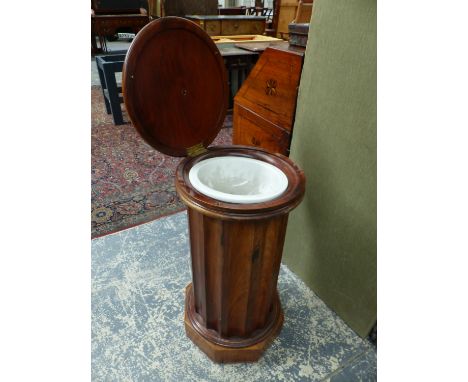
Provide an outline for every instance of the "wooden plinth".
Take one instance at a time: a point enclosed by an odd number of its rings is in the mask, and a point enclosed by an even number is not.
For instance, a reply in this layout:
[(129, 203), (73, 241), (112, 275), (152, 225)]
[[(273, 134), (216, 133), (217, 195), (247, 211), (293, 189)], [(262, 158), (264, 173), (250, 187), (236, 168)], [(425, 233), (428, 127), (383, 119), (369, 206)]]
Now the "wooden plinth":
[(254, 362), (260, 358), (265, 350), (271, 343), (281, 330), (284, 319), (283, 313), (281, 309), (277, 319), (268, 334), (264, 339), (257, 343), (249, 346), (236, 348), (218, 345), (208, 340), (196, 330), (193, 323), (189, 316), (190, 309), (189, 304), (190, 299), (188, 295), (193, 294), (192, 284), (190, 283), (186, 288), (186, 301), (184, 319), (185, 328), (187, 336), (213, 361), (219, 363)]

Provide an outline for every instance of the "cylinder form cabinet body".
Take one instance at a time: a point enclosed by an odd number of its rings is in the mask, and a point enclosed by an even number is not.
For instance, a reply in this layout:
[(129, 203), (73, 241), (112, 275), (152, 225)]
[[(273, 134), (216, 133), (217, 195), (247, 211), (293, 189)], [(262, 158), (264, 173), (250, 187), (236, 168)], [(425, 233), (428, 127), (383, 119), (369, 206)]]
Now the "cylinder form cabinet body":
[(208, 147), (223, 125), (228, 103), (228, 84), (224, 63), (216, 45), (202, 29), (188, 20), (174, 17), (167, 17), (151, 22), (135, 38), (127, 54), (123, 70), (123, 91), (126, 108), (133, 125), (145, 141), (159, 151), (169, 155), (186, 157), (177, 168), (175, 183), (178, 195), (187, 206), (188, 210), (192, 272), (193, 279), (186, 289), (184, 322), (187, 336), (215, 362), (245, 362), (258, 360), (264, 350), (281, 329), (283, 318), (279, 296), (276, 288), (289, 212), (299, 204), (303, 197), (305, 188), (304, 174), (289, 158), (257, 148), (242, 146), (226, 146)]
[[(259, 149), (235, 147), (217, 147), (195, 158), (188, 158), (177, 168), (176, 187), (179, 195), (188, 207), (191, 258), (193, 281), (186, 289), (185, 324), (187, 334), (209, 357), (217, 362), (244, 362), (257, 360), (267, 346), (278, 333), (282, 326), (283, 314), (277, 290), (277, 283), (289, 211), (301, 201), (304, 191), (304, 177), (301, 171), (286, 157), (269, 153)], [(246, 204), (225, 203), (202, 194), (193, 188), (188, 178), (190, 171), (196, 164), (218, 156), (227, 156), (238, 158), (250, 158), (272, 164), (286, 175), (288, 186), (281, 196), (265, 202)]]
[(260, 357), (263, 350), (279, 331), (283, 321), (283, 315), (276, 288), (287, 219), (287, 215), (247, 222), (223, 220), (209, 217), (193, 209), (189, 209), (189, 219), (193, 280), (186, 291), (185, 323), (187, 335), (211, 358), (218, 362), (255, 361)]

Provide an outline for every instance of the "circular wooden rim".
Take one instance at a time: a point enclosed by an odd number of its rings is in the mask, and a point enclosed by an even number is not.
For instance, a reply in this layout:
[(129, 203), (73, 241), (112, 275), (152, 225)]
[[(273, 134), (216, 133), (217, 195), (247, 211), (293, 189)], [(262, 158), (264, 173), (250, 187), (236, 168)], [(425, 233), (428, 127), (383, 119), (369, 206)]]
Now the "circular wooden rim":
[[(171, 147), (160, 142), (150, 133), (151, 127), (138, 115), (137, 108), (135, 104), (135, 95), (138, 91), (132, 80), (137, 66), (143, 64), (138, 60), (145, 47), (152, 39), (157, 37), (162, 32), (166, 33), (170, 30), (178, 30), (182, 29), (191, 32), (193, 36), (202, 40), (208, 47), (217, 63), (218, 73), (223, 80), (219, 85), (222, 89), (223, 97), (216, 122), (216, 126), (208, 136), (204, 137), (202, 142), (196, 142), (195, 144), (202, 143), (205, 148), (215, 139), (223, 125), (228, 106), (228, 81), (224, 61), (216, 45), (206, 32), (195, 23), (186, 19), (179, 17), (170, 16), (155, 20), (146, 25), (136, 36), (131, 45), (127, 53), (123, 67), (122, 76), (122, 89), (125, 106), (131, 122), (138, 132), (146, 142), (159, 151), (165, 154), (173, 156), (186, 156), (188, 147), (183, 149)], [(190, 65), (189, 56), (187, 65)]]
[[(263, 219), (288, 212), (295, 208), (301, 201), (304, 195), (305, 189), (305, 177), (303, 171), (288, 158), (280, 154), (273, 154), (258, 148), (243, 146), (217, 146), (209, 149), (209, 151), (196, 157), (191, 157), (187, 158), (180, 163), (176, 171), (176, 189), (179, 195), (186, 205), (207, 215), (223, 219)], [(223, 202), (209, 197), (197, 191), (191, 184), (189, 180), (189, 173), (191, 168), (197, 163), (203, 160), (219, 156), (237, 156), (257, 159), (269, 163), (283, 171), (288, 179), (288, 186), (285, 192), (277, 198), (270, 201), (252, 204), (240, 204)]]

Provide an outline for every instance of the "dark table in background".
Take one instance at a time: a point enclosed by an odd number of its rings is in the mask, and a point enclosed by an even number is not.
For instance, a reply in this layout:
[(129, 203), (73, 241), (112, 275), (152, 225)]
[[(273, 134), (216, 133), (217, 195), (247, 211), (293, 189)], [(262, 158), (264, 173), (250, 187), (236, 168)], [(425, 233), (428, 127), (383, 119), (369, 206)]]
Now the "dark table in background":
[(265, 32), (266, 24), (266, 17), (262, 16), (246, 15), (185, 15), (186, 18), (196, 23), (211, 36), (247, 35), (261, 35)]
[[(122, 118), (121, 104), (123, 101), (121, 84), (116, 81), (116, 73), (122, 72), (126, 53), (108, 55), (96, 56), (96, 63), (98, 71), (107, 113), (112, 115), (114, 120), (114, 124), (118, 125), (126, 123)], [(220, 52), (224, 60), (228, 74), (229, 91), (229, 109), (232, 109), (234, 97), (255, 64), (259, 56), (260, 51), (242, 49), (235, 46), (235, 43), (226, 43), (217, 45)]]

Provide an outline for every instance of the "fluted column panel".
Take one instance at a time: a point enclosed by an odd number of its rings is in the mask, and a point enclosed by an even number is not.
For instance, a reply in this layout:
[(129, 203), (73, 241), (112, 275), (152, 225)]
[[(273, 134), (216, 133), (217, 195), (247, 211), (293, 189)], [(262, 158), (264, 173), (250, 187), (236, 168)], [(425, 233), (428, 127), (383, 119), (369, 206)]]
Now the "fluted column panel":
[(204, 216), (204, 230), (203, 237), (205, 244), (205, 251), (204, 255), (205, 259), (205, 272), (206, 276), (205, 287), (206, 298), (208, 303), (206, 313), (206, 325), (208, 329), (212, 329), (219, 333), (221, 327), (222, 285), (224, 254), (224, 249), (222, 241), (223, 229), (223, 224), (222, 220), (209, 218)]
[(223, 273), (222, 304), (222, 323), (220, 335), (223, 337), (242, 337), (247, 336), (245, 324), (247, 308), (249, 297), (250, 276), (252, 265), (251, 260), (252, 248), (254, 240), (254, 230), (251, 222), (237, 221), (225, 221), (223, 225), (224, 259)]
[(273, 322), (275, 311), (273, 305), (278, 303), (276, 296), (276, 287), (282, 252), (287, 215), (282, 215), (274, 218), (254, 220), (224, 220), (208, 217), (193, 209), (189, 209), (189, 225), (191, 240), (194, 304), (197, 319), (208, 332), (221, 339), (248, 338), (260, 332)]
[(204, 220), (204, 216), (194, 210), (189, 209), (188, 211), (191, 253), (192, 265), (192, 274), (195, 306), (196, 313), (200, 315), (203, 325), (206, 325), (206, 309), (207, 305), (205, 283), (205, 259), (204, 236), (199, 233), (203, 233)]
[(283, 215), (273, 219), (258, 222), (259, 239), (255, 250), (257, 251), (255, 265), (255, 270), (251, 284), (252, 292), (248, 315), (249, 328), (250, 332), (264, 328), (270, 315), (275, 296), (278, 276), (281, 260), (285, 234), (285, 229), (287, 222), (288, 215)]

